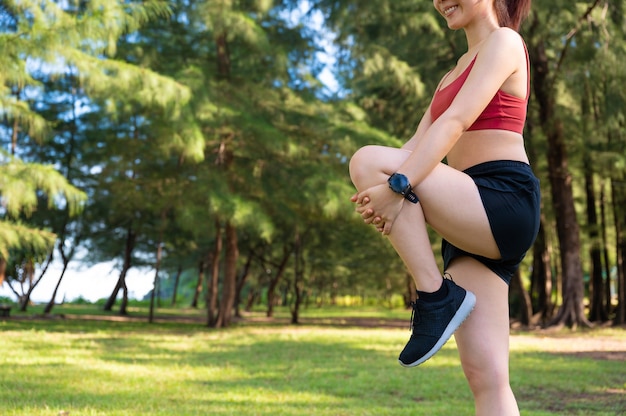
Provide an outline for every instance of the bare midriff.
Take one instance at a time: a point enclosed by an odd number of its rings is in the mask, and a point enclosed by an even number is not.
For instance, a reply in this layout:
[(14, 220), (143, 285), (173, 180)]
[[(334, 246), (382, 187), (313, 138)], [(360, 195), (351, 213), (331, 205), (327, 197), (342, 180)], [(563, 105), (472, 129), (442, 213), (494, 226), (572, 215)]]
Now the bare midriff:
[(500, 160), (511, 160), (529, 163), (524, 146), (523, 136), (518, 133), (504, 130), (477, 130), (475, 131), (468, 131), (463, 134), (449, 152), (447, 156), (447, 161), (448, 165), (462, 171), (468, 168), (484, 162)]

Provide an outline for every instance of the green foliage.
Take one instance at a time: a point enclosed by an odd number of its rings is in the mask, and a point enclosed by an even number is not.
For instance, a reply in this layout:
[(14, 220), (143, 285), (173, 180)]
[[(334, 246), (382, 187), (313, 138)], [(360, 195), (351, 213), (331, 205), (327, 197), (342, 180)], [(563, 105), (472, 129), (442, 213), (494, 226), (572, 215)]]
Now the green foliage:
[(9, 217), (17, 217), (19, 213), (23, 213), (27, 216), (31, 215), (38, 205), (38, 191), (43, 192), (47, 198), (49, 207), (60, 204), (67, 205), (70, 215), (74, 215), (81, 209), (86, 197), (84, 193), (69, 185), (64, 177), (51, 166), (46, 166), (25, 163), (15, 158), (9, 158), (8, 162), (0, 164), (0, 193), (4, 206)]
[(15, 221), (21, 213), (29, 217), (39, 204), (42, 195), (47, 199), (49, 208), (55, 205), (67, 209), (70, 215), (74, 215), (81, 210), (86, 197), (84, 193), (67, 183), (66, 179), (51, 166), (46, 166), (25, 163), (16, 158), (4, 155), (5, 162), (0, 163), (0, 196), (6, 214), (0, 217), (0, 256), (5, 260), (9, 258), (9, 250), (20, 250), (40, 256), (50, 251), (56, 236), (50, 232), (36, 229)]
[[(163, 246), (163, 274), (172, 276), (179, 267), (186, 271), (183, 285), (193, 292), (199, 263), (207, 264), (215, 246), (217, 228), (228, 222), (237, 228), (241, 267), (246, 254), (259, 249), (266, 258), (254, 258), (246, 291), (267, 290), (268, 268), (293, 246), (295, 233), (303, 233), (306, 296), (371, 295), (385, 297), (404, 292), (406, 272), (388, 243), (359, 221), (348, 198), (354, 191), (348, 176), (348, 159), (358, 147), (373, 143), (398, 146), (412, 134), (442, 76), (452, 67), (466, 45), (462, 33), (449, 31), (430, 3), (404, 0), (227, 1), (27, 1), (4, 1), (0, 7), (0, 93), (1, 139), (17, 157), (0, 164), (0, 196), (4, 205), (0, 226), (1, 253), (6, 257), (10, 246), (17, 250), (49, 250), (56, 233), (65, 246), (89, 250), (87, 261), (123, 261), (125, 249), (131, 249), (130, 266), (154, 265), (156, 248)], [(556, 112), (564, 128), (577, 195), (584, 195), (579, 178), (584, 154), (590, 157), (598, 177), (622, 179), (626, 171), (624, 153), (624, 74), (623, 1), (604, 2), (583, 19), (590, 2), (536, 2), (522, 33), (530, 45), (541, 41), (550, 64)], [(547, 185), (546, 134), (539, 129), (541, 115), (533, 95), (530, 105), (527, 141), (536, 172)], [(321, 35), (337, 47), (335, 73), (342, 93), (328, 98), (318, 78), (323, 66), (318, 55)], [(288, 264), (282, 291), (295, 280), (293, 258)], [(544, 204), (549, 232), (554, 219), (550, 203)], [(83, 216), (68, 217), (84, 205)], [(576, 207), (583, 213), (583, 197)]]
[(14, 250), (25, 251), (30, 253), (34, 253), (39, 259), (52, 249), (56, 237), (53, 233), (43, 230), (34, 229), (19, 223), (3, 221), (0, 221), (0, 255), (5, 260), (10, 258), (9, 251)]
[(351, 97), (367, 111), (370, 125), (399, 137), (404, 141), (412, 135), (421, 117), (429, 104), (431, 95), (443, 74), (451, 67), (463, 48), (464, 41), (459, 34), (452, 33), (444, 27), (445, 22), (437, 16), (432, 4), (407, 0), (398, 1), (382, 0), (364, 2), (319, 0), (314, 5), (326, 15), (328, 27), (336, 33), (338, 43), (346, 60), (340, 62), (340, 74), (346, 88), (353, 93)]

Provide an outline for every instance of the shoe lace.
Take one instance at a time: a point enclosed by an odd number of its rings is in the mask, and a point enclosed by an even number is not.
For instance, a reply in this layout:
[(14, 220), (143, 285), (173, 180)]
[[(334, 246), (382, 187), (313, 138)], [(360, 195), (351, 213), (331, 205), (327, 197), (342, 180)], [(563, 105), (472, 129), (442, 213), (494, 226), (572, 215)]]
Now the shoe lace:
[(412, 308), (412, 310), (410, 322), (410, 329), (412, 330), (414, 327), (414, 325), (419, 323), (420, 321), (420, 315), (417, 307), (417, 303), (416, 301), (412, 301), (411, 300), (410, 305)]

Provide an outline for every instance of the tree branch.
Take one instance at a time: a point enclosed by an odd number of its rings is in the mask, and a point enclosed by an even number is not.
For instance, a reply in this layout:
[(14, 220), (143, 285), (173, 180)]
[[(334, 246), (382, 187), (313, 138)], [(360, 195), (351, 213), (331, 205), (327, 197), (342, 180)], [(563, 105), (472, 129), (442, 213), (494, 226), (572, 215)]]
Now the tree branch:
[[(577, 21), (575, 27), (570, 30), (565, 39), (566, 41), (564, 46), (562, 50), (555, 70), (555, 74), (559, 72), (562, 65), (564, 61), (568, 51), (571, 46), (573, 38), (578, 32), (582, 23), (588, 19), (593, 10), (597, 7), (601, 0), (594, 0), (594, 1)], [(552, 81), (556, 80), (555, 76)]]

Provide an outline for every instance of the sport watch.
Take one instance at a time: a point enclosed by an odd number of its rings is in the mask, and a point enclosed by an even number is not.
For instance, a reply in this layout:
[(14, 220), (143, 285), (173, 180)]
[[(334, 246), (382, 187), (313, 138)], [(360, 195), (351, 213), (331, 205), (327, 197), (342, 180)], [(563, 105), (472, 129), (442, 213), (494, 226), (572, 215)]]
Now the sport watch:
[(409, 201), (413, 203), (419, 202), (417, 195), (413, 191), (411, 185), (408, 179), (405, 175), (396, 172), (391, 175), (388, 179), (389, 188), (394, 192), (399, 194)]

